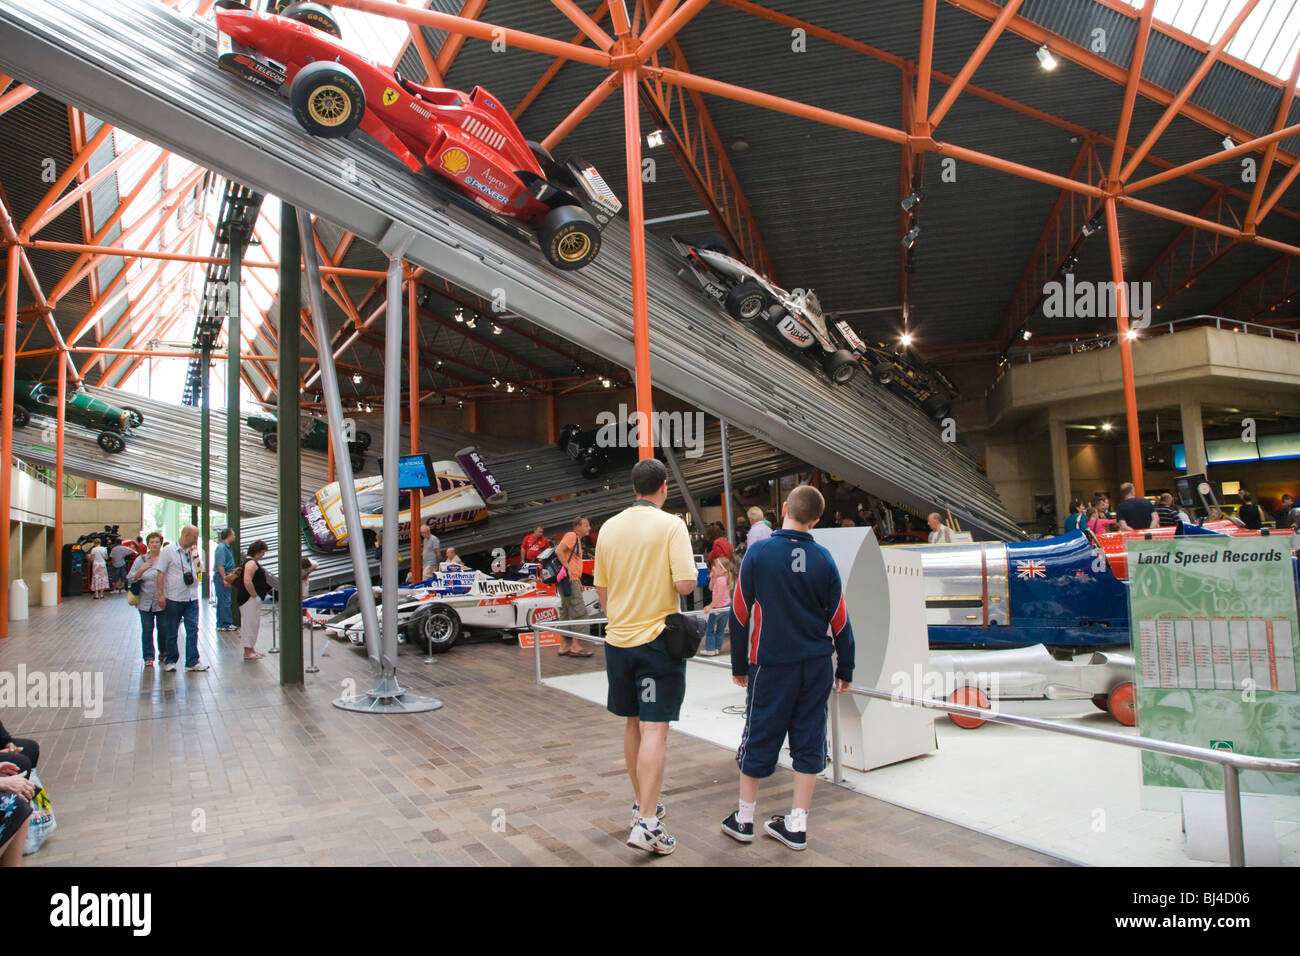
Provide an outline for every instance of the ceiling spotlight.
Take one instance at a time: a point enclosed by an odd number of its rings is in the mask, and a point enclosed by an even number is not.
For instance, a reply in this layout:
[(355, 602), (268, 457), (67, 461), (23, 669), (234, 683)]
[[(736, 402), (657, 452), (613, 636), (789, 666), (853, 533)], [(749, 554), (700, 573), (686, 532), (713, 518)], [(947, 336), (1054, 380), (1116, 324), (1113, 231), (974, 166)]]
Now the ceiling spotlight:
[(1112, 431), (1113, 427), (1112, 423), (1108, 422), (1104, 422), (1101, 427), (1102, 430), (1107, 432)]
[(1058, 62), (1046, 44), (1044, 44), (1037, 50), (1036, 55), (1043, 69), (1049, 71), (1053, 70), (1057, 67)]
[(913, 341), (912, 337), (909, 332), (904, 332), (900, 338), (900, 344), (904, 347), (910, 347)]
[(511, 383), (507, 383), (506, 388), (507, 393), (513, 393), (516, 387)]
[(1099, 212), (1083, 226), (1081, 231), (1083, 236), (1087, 237), (1099, 231), (1104, 226), (1104, 217), (1103, 213)]
[(1078, 263), (1077, 255), (1069, 255), (1063, 262), (1059, 271), (1061, 275), (1065, 275), (1072, 274), (1077, 267)]
[(750, 143), (745, 137), (741, 136), (731, 141), (730, 146), (731, 149), (736, 152), (744, 152), (750, 148)]
[(901, 201), (900, 205), (903, 210), (909, 212), (923, 199), (922, 194), (918, 191), (913, 191), (910, 195)]
[(648, 134), (646, 140), (648, 148), (654, 148), (663, 147), (665, 140), (663, 130), (654, 130)]
[(494, 323), (492, 325), (492, 335), (498, 335), (502, 334), (502, 327)]
[(920, 233), (920, 226), (915, 224), (903, 238), (901, 242), (902, 247), (910, 250), (919, 237)]
[(603, 387), (607, 389), (611, 387), (612, 383), (611, 379), (606, 377), (602, 377), (600, 381)]
[(1025, 328), (1026, 329), (1022, 329), (1021, 334), (1023, 340), (1027, 341), (1031, 339), (1033, 333), (1029, 329)]
[(1221, 142), (1222, 147), (1225, 151), (1234, 149), (1238, 145), (1232, 136), (1226, 135)]
[(521, 396), (526, 396), (529, 394), (526, 387), (521, 386), (519, 390)]
[(1125, 333), (1125, 337), (1130, 341), (1135, 339), (1138, 337), (1138, 333), (1137, 329), (1133, 328), (1129, 328)]
[(573, 371), (574, 376), (580, 376), (585, 374), (585, 368), (579, 364), (575, 364)]
[(352, 380), (354, 384), (360, 384), (362, 381), (362, 375), (359, 373), (354, 373), (352, 376)]
[(457, 408), (459, 409), (463, 409), (464, 407), (464, 401), (462, 400), (458, 400), (457, 404)]
[(499, 379), (494, 377), (492, 380), (492, 388), (498, 388), (501, 383)]
[(455, 321), (458, 323), (464, 323), (465, 319), (463, 308), (458, 307), (454, 314)]
[(437, 367), (441, 367), (443, 364), (443, 360), (439, 359), (435, 362)]
[(469, 318), (466, 321), (467, 328), (472, 329), (476, 328), (478, 318), (477, 314), (471, 314)]

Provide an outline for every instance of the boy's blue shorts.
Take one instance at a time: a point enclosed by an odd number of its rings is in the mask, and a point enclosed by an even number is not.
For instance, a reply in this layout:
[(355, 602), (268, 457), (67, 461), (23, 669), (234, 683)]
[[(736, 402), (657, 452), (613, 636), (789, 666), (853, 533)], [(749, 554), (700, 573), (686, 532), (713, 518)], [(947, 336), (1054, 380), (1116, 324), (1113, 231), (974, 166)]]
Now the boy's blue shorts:
[(746, 723), (737, 755), (737, 762), (742, 773), (753, 778), (768, 777), (774, 772), (782, 744), (788, 735), (794, 771), (815, 774), (823, 771), (829, 758), (826, 741), (828, 700), (834, 681), (833, 659), (827, 656), (790, 664), (749, 664)]

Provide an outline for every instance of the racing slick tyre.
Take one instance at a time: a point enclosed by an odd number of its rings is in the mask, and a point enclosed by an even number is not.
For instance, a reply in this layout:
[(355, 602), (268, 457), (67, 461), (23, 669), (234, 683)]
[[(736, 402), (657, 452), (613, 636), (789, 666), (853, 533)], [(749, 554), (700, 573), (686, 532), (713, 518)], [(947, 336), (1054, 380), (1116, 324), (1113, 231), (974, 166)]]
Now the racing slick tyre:
[(730, 256), (733, 255), (722, 236), (718, 234), (712, 234), (696, 244), (697, 248), (701, 250), (715, 252)]
[(341, 31), (329, 8), (323, 4), (311, 2), (295, 2), (288, 5), (280, 14), (285, 18), (306, 24), (338, 39), (342, 39)]
[(881, 365), (875, 367), (872, 372), (873, 378), (879, 385), (889, 385), (893, 380), (893, 370), (887, 366)]
[(1126, 682), (1119, 685), (1112, 690), (1108, 698), (1107, 709), (1115, 720), (1125, 726), (1135, 726), (1137, 721), (1136, 712), (1136, 690), (1134, 682)]
[(365, 97), (363, 89), (356, 77), (349, 69), (332, 61), (317, 61), (306, 66), (295, 76), (290, 86), (290, 98), (296, 118), (301, 126), (310, 134), (324, 138), (342, 138), (352, 132), (360, 123), (365, 111)]
[(768, 303), (769, 298), (768, 294), (759, 283), (747, 280), (739, 283), (728, 292), (724, 301), (724, 306), (729, 315), (743, 322), (749, 322), (762, 315)]
[(15, 404), (13, 408), (13, 424), (17, 427), (22, 427), (27, 425), (30, 421), (30, 413), (25, 407)]
[(453, 609), (444, 605), (434, 605), (419, 623), (419, 634), (428, 653), (443, 653), (455, 645), (461, 634), (461, 620)]
[(823, 369), (834, 384), (845, 385), (855, 376), (858, 368), (858, 359), (854, 354), (846, 349), (839, 349), (827, 356), (823, 363)]
[(542, 250), (549, 262), (559, 269), (569, 271), (579, 269), (591, 262), (596, 256), (600, 247), (600, 232), (595, 222), (587, 211), (579, 206), (565, 205), (551, 209), (542, 220), (539, 227), (539, 234)]
[[(986, 709), (990, 707), (988, 697), (976, 687), (964, 686), (956, 689), (948, 699), (953, 703)], [(949, 713), (949, 719), (958, 727), (964, 729), (975, 729), (981, 726), (986, 720), (962, 714)]]
[(114, 432), (104, 431), (99, 434), (97, 442), (102, 449), (111, 454), (121, 452), (125, 447), (125, 443), (122, 437)]
[(144, 420), (141, 412), (134, 408), (129, 406), (123, 406), (123, 411), (127, 413), (128, 417), (128, 423), (131, 428), (137, 428), (141, 426)]
[(936, 421), (940, 421), (948, 416), (951, 409), (951, 403), (941, 396), (933, 395), (925, 399), (921, 404), (921, 409), (930, 417)]
[(262, 440), (265, 447), (272, 452), (278, 451), (278, 436), (276, 432), (267, 432), (262, 434)]

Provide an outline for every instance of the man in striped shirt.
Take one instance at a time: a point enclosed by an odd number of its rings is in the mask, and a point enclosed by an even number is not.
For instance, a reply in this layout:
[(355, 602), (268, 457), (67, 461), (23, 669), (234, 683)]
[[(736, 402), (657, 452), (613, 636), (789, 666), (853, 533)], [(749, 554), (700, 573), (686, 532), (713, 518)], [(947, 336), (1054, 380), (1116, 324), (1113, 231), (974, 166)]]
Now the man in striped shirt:
[(747, 690), (747, 718), (737, 757), (740, 773), (739, 807), (723, 823), (723, 832), (742, 842), (752, 842), (759, 780), (773, 774), (783, 741), (788, 736), (795, 778), (793, 806), (789, 814), (775, 816), (765, 824), (766, 832), (795, 851), (806, 847), (806, 822), (816, 775), (825, 769), (827, 705), (832, 686), (842, 694), (851, 684), (854, 662), (854, 643), (838, 569), (829, 552), (813, 540), (810, 531), (819, 521), (826, 504), (817, 488), (796, 486), (783, 507), (783, 527), (747, 550), (735, 589), (730, 622), (733, 682)]

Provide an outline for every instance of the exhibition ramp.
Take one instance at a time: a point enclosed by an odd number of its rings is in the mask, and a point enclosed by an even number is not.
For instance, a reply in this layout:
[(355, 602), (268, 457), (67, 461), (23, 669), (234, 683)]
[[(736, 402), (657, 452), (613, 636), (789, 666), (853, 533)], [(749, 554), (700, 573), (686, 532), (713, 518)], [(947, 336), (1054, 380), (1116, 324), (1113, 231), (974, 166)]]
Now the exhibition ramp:
[[(628, 226), (618, 219), (607, 228), (598, 260), (577, 272), (560, 272), (547, 265), (540, 251), (447, 200), (447, 190), (411, 174), (378, 146), (359, 134), (347, 140), (317, 140), (298, 128), (286, 101), (222, 72), (216, 64), (214, 24), (180, 15), (152, 0), (117, 0), (110, 4), (78, 0), (0, 0), (0, 71), (244, 184), (265, 191), (338, 225), (382, 248), (409, 237), (404, 258), (488, 300), (504, 295), (508, 310), (629, 369), (634, 366)], [(728, 318), (678, 275), (681, 262), (667, 245), (647, 237), (651, 367), (656, 386), (768, 443), (881, 497), (925, 510), (948, 511), (978, 535), (1015, 540), (1023, 537), (972, 456), (957, 444), (942, 441), (939, 429), (913, 405), (860, 374), (849, 386), (832, 386), (822, 374), (774, 349), (758, 333)]]

